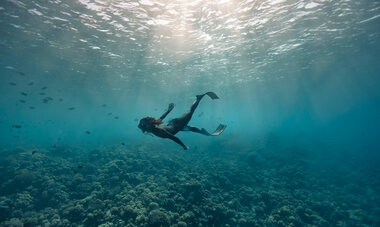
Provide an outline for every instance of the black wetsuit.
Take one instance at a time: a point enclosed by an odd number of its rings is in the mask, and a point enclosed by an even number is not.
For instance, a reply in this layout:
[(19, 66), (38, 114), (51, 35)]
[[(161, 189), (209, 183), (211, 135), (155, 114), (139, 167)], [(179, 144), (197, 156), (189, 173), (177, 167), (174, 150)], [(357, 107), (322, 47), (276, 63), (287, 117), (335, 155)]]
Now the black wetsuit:
[[(155, 135), (162, 138), (168, 138), (181, 145), (185, 150), (189, 148), (177, 137), (173, 135), (177, 134), (180, 131), (190, 131), (198, 133), (209, 136), (212, 135), (216, 136), (220, 134), (227, 126), (220, 124), (216, 131), (212, 134), (208, 133), (204, 128), (200, 129), (196, 127), (188, 125), (189, 121), (191, 120), (192, 116), (200, 101), (205, 95), (209, 96), (213, 99), (218, 99), (218, 96), (212, 92), (208, 92), (202, 95), (197, 95), (197, 99), (193, 103), (188, 111), (181, 116), (182, 117), (171, 119), (167, 125), (153, 125), (151, 132)], [(159, 118), (162, 121), (171, 111), (174, 107), (174, 103), (170, 103), (168, 110)]]

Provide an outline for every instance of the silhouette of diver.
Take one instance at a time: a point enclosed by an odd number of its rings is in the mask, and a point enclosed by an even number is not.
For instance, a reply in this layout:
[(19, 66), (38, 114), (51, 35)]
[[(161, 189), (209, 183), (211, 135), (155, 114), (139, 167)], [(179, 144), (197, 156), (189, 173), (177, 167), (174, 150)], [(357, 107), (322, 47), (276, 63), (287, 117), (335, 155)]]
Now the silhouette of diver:
[(218, 136), (223, 132), (227, 125), (220, 124), (216, 130), (211, 134), (207, 132), (204, 128), (200, 129), (193, 126), (187, 125), (191, 119), (193, 114), (199, 103), (202, 98), (207, 95), (212, 99), (220, 99), (214, 92), (207, 92), (201, 95), (197, 95), (195, 100), (188, 111), (181, 116), (181, 117), (170, 120), (167, 125), (160, 125), (164, 122), (162, 120), (171, 112), (174, 107), (174, 103), (170, 103), (167, 111), (158, 119), (151, 117), (146, 117), (141, 119), (138, 126), (144, 134), (145, 132), (152, 133), (157, 136), (163, 138), (168, 138), (172, 140), (183, 147), (185, 150), (189, 149), (179, 138), (174, 135), (180, 131), (189, 131), (199, 133), (208, 136)]

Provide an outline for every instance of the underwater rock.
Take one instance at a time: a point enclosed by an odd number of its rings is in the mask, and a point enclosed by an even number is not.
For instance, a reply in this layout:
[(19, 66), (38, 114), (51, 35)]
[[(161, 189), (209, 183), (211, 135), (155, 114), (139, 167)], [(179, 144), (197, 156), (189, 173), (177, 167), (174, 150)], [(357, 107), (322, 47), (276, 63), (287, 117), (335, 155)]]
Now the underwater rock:
[(53, 144), (53, 148), (55, 148), (49, 152), (50, 154), (55, 156), (70, 157), (76, 154), (73, 149), (73, 148), (66, 145), (59, 145)]
[(83, 221), (84, 224), (88, 226), (96, 226), (97, 222), (98, 224), (98, 219), (95, 217), (93, 213), (89, 212)]
[(24, 220), (23, 227), (30, 227), (37, 226), (38, 222), (38, 218), (34, 216), (32, 217), (25, 217)]
[(135, 223), (141, 225), (145, 224), (146, 223), (148, 219), (145, 215), (142, 214), (138, 215), (135, 219)]
[(129, 220), (134, 220), (138, 221), (136, 219), (138, 215), (139, 211), (138, 210), (133, 208), (131, 205), (126, 205), (128, 206), (122, 206), (120, 211), (120, 215), (123, 219), (128, 221)]
[(193, 203), (198, 203), (202, 201), (204, 194), (202, 184), (195, 182), (190, 182), (183, 185), (182, 186), (184, 190), (183, 195), (186, 199)]
[(13, 181), (10, 186), (15, 189), (19, 191), (24, 189), (32, 184), (33, 180), (35, 179), (35, 175), (32, 173), (27, 169), (22, 169), (17, 172), (15, 177), (14, 177)]
[(79, 204), (75, 206), (71, 206), (63, 210), (63, 216), (67, 218), (68, 220), (76, 222), (77, 221), (81, 220), (85, 214), (85, 209)]
[(179, 220), (186, 223), (191, 223), (195, 224), (195, 220), (194, 219), (195, 215), (192, 211), (188, 211), (186, 212), (181, 216), (180, 216)]
[(10, 220), (5, 222), (4, 225), (4, 226), (11, 227), (24, 227), (24, 223), (18, 218), (11, 218)]
[(154, 210), (150, 212), (148, 218), (148, 226), (153, 227), (159, 227), (170, 226), (170, 222), (169, 218), (166, 213), (163, 212), (158, 210)]
[(159, 207), (159, 205), (157, 203), (153, 202), (152, 201), (149, 205), (149, 209), (152, 210), (158, 209)]
[(52, 226), (60, 226), (62, 222), (60, 216), (58, 214), (54, 214), (53, 217), (52, 217), (50, 222)]
[(187, 227), (187, 224), (185, 222), (181, 221), (180, 220), (177, 224), (177, 227)]
[(7, 199), (4, 197), (0, 197), (0, 224), (3, 220), (4, 221), (9, 217), (11, 210), (10, 208), (5, 201)]

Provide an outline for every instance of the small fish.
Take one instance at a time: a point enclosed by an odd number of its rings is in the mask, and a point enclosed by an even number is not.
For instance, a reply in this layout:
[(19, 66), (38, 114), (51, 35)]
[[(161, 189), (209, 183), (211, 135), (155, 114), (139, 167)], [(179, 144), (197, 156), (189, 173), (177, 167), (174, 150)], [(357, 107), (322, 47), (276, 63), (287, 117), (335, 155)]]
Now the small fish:
[(38, 151), (34, 150), (32, 151), (32, 155), (33, 155)]
[(124, 146), (126, 144), (124, 142), (120, 142), (122, 143), (120, 144)]
[(112, 113), (108, 113), (109, 116), (113, 114)]
[(73, 171), (74, 174), (78, 173), (78, 171), (74, 170)]
[(153, 169), (153, 166), (152, 166), (148, 169)]
[(44, 92), (40, 92), (39, 95), (45, 95), (45, 93)]
[(56, 148), (56, 144), (53, 144), (53, 148)]
[(78, 165), (77, 168), (82, 169), (84, 167), (82, 165)]
[(62, 102), (64, 100), (61, 98), (60, 97), (59, 102)]
[(50, 97), (46, 97), (43, 99), (43, 103), (47, 103), (53, 99), (48, 98)]
[(13, 82), (10, 82), (9, 85), (14, 86), (18, 85), (17, 84)]
[(45, 86), (40, 89), (42, 90), (46, 90), (48, 88)]
[(117, 116), (115, 117), (113, 118), (115, 119), (119, 119), (119, 117)]
[(203, 116), (204, 112), (202, 112), (197, 116), (199, 117)]
[(363, 136), (366, 134), (363, 132), (360, 134)]
[(20, 71), (16, 71), (18, 74), (24, 76), (25, 74), (25, 73)]
[(23, 103), (27, 102), (24, 100), (19, 100), (19, 102)]
[(20, 92), (21, 95), (25, 96), (29, 95), (28, 94), (24, 92)]
[(102, 107), (106, 107), (108, 105), (104, 104), (103, 103)]
[(51, 97), (47, 97), (45, 98), (52, 101), (54, 99)]
[(30, 86), (34, 85), (34, 82), (29, 82), (28, 85)]
[(69, 108), (67, 109), (69, 110), (75, 110), (75, 107), (71, 107)]
[(19, 125), (12, 125), (13, 128), (17, 128), (18, 129), (23, 128)]
[(33, 109), (32, 110), (36, 108), (33, 106), (29, 106), (29, 109)]
[(86, 131), (87, 134), (90, 134), (90, 131)]
[(135, 123), (136, 122), (140, 119), (135, 118), (137, 119), (134, 119)]

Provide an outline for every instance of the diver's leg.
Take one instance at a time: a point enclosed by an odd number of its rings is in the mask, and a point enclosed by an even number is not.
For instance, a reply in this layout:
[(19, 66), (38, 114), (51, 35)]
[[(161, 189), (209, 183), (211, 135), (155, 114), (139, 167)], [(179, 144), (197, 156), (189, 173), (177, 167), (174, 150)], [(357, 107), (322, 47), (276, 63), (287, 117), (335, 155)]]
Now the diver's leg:
[(204, 97), (205, 94), (201, 95), (197, 95), (196, 97), (197, 97), (195, 101), (192, 104), (189, 110), (180, 117), (175, 119), (175, 123), (174, 127), (177, 128), (179, 129), (177, 130), (182, 130), (182, 128), (186, 126), (189, 122), (190, 121), (195, 110), (199, 104), (200, 100)]
[(188, 126), (182, 127), (184, 128), (180, 131), (189, 131), (198, 133), (208, 136), (212, 135), (211, 134), (207, 132), (204, 128), (200, 129), (196, 127), (187, 125)]
[(218, 99), (218, 96), (213, 92), (207, 92), (201, 95), (196, 95), (196, 99), (192, 104), (189, 110), (180, 117), (172, 120), (175, 120), (172, 122), (176, 124), (172, 124), (175, 129), (173, 134), (181, 130), (188, 124), (191, 119), (194, 112), (197, 107), (198, 107), (199, 103), (204, 96), (207, 95), (211, 98), (214, 99)]
[(200, 129), (196, 127), (190, 126), (188, 125), (184, 127), (183, 128), (181, 131), (189, 131), (199, 133), (208, 136), (217, 136), (221, 134), (225, 129), (228, 126), (221, 124), (220, 124), (216, 130), (211, 134), (207, 132), (204, 128)]

